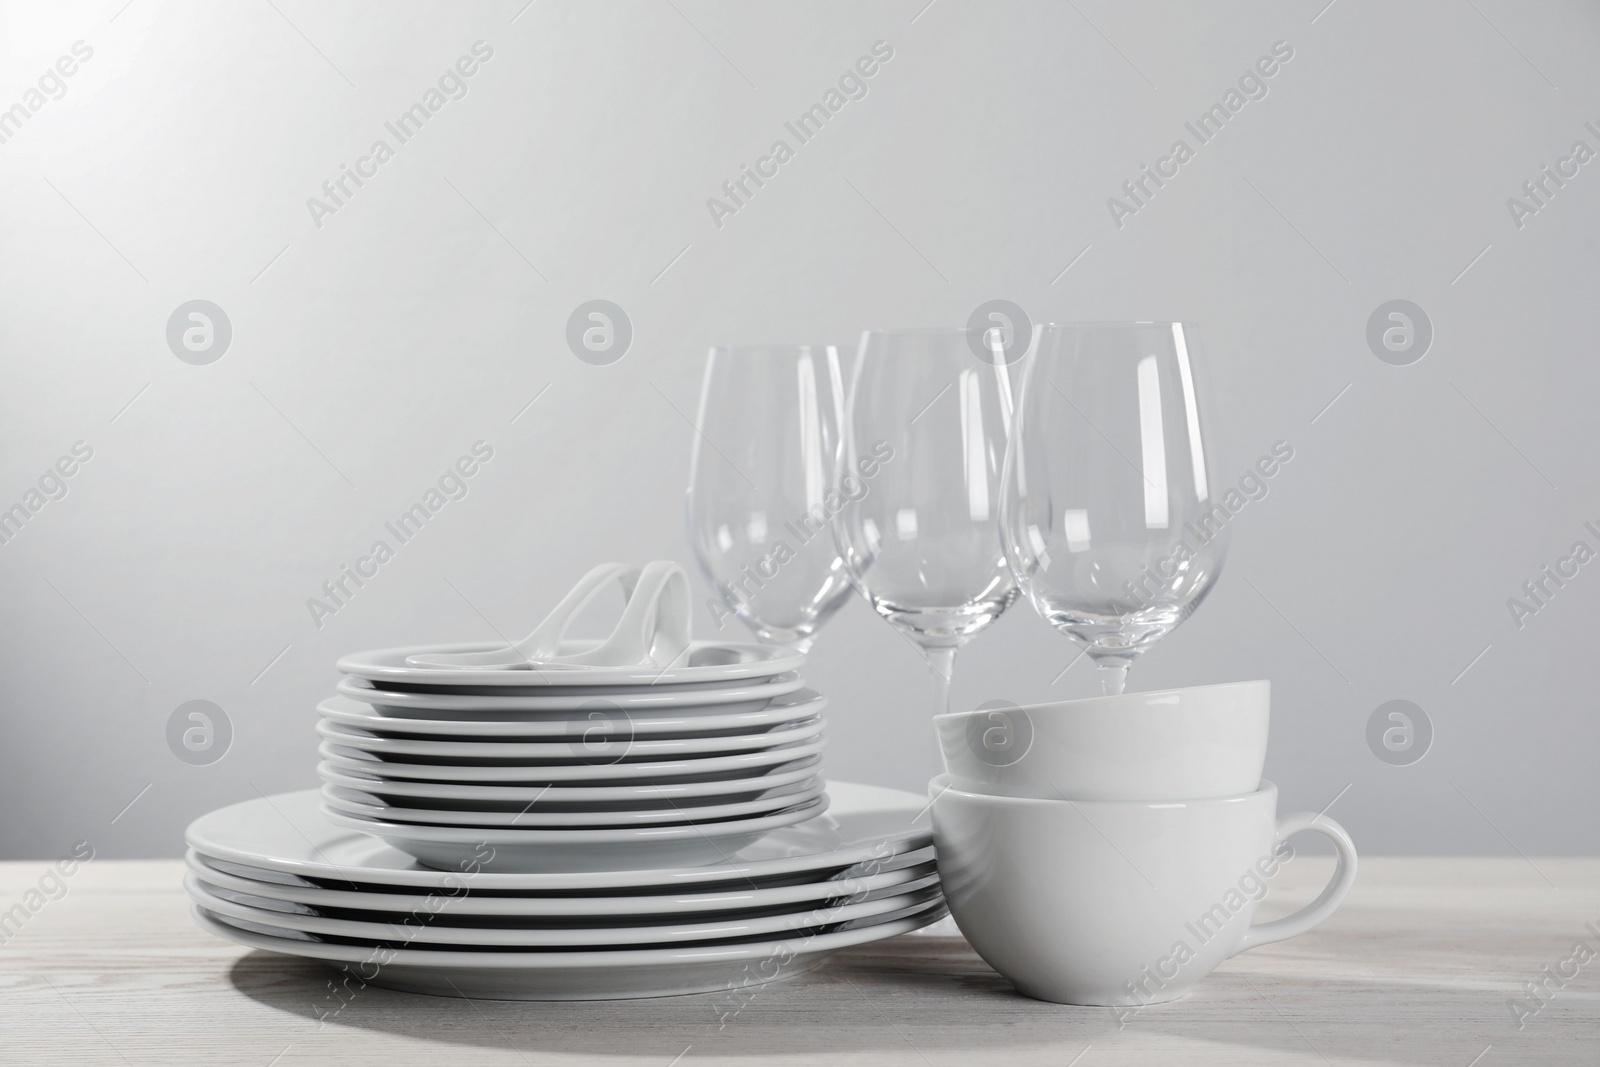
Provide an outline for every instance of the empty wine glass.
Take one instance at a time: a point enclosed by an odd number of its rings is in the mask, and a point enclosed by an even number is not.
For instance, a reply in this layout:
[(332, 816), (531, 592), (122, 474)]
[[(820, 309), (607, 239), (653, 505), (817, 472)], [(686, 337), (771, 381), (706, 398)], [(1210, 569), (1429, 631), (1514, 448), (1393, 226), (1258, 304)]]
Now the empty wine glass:
[(730, 615), (738, 618), (763, 641), (809, 650), (818, 629), (842, 604), (850, 588), (830, 531), (829, 503), (838, 452), (842, 401), (840, 362), (835, 346), (767, 345), (712, 348), (706, 363), (691, 458), (691, 479), (687, 496), (688, 537), (696, 560), (721, 598), (711, 606), (719, 627)]
[(850, 579), (875, 610), (923, 649), (934, 677), (936, 711), (947, 711), (956, 649), (1000, 616), (1018, 594), (1007, 567), (997, 525), (1000, 478), (1012, 404), (1008, 367), (991, 365), (975, 356), (963, 329), (869, 331), (861, 340), (849, 390), (838, 486), (844, 498), (834, 525)]
[(1197, 331), (1183, 323), (1040, 325), (1025, 363), (1017, 418), (1008, 446), (1000, 512), (1006, 555), (1019, 584), (1044, 619), (1085, 646), (1097, 665), (1105, 694), (1121, 694), (1130, 662), (1192, 614), (1216, 580), (1225, 557), (1232, 511), (1227, 494), (1220, 499), (1210, 468), (1202, 412), (1205, 385)]

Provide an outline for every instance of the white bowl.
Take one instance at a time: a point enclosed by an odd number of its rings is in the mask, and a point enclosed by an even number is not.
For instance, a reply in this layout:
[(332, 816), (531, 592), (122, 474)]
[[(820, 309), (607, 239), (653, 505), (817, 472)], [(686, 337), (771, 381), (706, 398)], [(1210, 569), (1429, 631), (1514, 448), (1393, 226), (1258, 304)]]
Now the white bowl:
[(1048, 799), (1151, 801), (1236, 796), (1258, 789), (1265, 761), (1270, 711), (1270, 682), (1262, 680), (935, 715), (934, 722), (947, 771), (957, 787), (999, 795)]

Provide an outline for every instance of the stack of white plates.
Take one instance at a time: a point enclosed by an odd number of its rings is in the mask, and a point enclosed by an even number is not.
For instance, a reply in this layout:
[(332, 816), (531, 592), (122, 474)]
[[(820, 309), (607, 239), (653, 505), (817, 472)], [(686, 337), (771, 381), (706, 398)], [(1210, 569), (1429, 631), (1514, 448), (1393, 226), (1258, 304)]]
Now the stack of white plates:
[[(773, 831), (817, 817), (829, 804), (820, 773), (823, 699), (798, 677), (801, 653), (759, 646), (696, 641), (673, 667), (583, 667), (469, 670), (410, 666), (407, 657), (418, 653), (475, 652), (491, 646), (463, 645), (359, 653), (341, 659), (340, 695), (320, 705), (322, 801), (327, 818), (337, 826), (372, 834), (428, 865), (454, 871), (467, 861), (500, 872), (637, 870), (718, 863)], [(562, 651), (582, 652), (589, 642), (564, 642)]]
[[(338, 694), (318, 706), (322, 789), (255, 799), (205, 815), (190, 825), (187, 888), (203, 928), (243, 945), (344, 966), (357, 981), (428, 993), (510, 999), (606, 999), (739, 989), (802, 974), (833, 951), (915, 930), (946, 914), (922, 796), (822, 780), (823, 697), (803, 686), (801, 653), (762, 646), (688, 640), (686, 583), (677, 565), (657, 562), (637, 572), (613, 563), (593, 570), (521, 646), (543, 649), (536, 664), (484, 644), (391, 649), (345, 656)], [(559, 640), (559, 631), (590, 596), (621, 573), (629, 599), (615, 632), (605, 643)]]
[(202, 927), (247, 946), (343, 965), (361, 981), (426, 993), (508, 999), (608, 999), (736, 989), (801, 974), (838, 949), (904, 933), (944, 915), (923, 797), (889, 789), (830, 782), (832, 809), (768, 833), (712, 865), (559, 873), (502, 873), (466, 860), (449, 871), (430, 869), (365, 832), (357, 819), (323, 813), (316, 790), (261, 798), (212, 812), (189, 826), (188, 887)]

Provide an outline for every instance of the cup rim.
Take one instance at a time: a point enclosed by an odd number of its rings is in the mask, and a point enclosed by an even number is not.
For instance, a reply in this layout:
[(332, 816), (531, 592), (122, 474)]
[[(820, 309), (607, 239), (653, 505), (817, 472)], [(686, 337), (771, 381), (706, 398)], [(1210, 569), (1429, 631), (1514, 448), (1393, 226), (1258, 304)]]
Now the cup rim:
[(1138, 698), (1166, 697), (1212, 690), (1247, 687), (1265, 687), (1270, 702), (1270, 679), (1253, 679), (1213, 684), (1120, 694), (1113, 696), (1102, 695), (1022, 705), (1017, 705), (1016, 709), (976, 709), (941, 713), (933, 716), (933, 722), (954, 721), (982, 714), (990, 714), (999, 710), (1020, 710), (1027, 713), (1048, 711), (1053, 714), (1068, 714), (1075, 711), (1082, 712), (1102, 704), (1113, 706)]
[(1154, 810), (1184, 808), (1200, 805), (1241, 804), (1255, 801), (1264, 794), (1277, 795), (1277, 785), (1269, 779), (1262, 778), (1257, 789), (1247, 793), (1219, 797), (1156, 801), (1116, 800), (1082, 800), (1066, 798), (1039, 798), (977, 792), (956, 786), (952, 782), (956, 776), (949, 772), (943, 772), (929, 780), (930, 793), (943, 782), (943, 787), (933, 794), (932, 800), (934, 804), (946, 794), (952, 792), (963, 798), (1009, 806), (1066, 805), (1076, 807), (1140, 807)]

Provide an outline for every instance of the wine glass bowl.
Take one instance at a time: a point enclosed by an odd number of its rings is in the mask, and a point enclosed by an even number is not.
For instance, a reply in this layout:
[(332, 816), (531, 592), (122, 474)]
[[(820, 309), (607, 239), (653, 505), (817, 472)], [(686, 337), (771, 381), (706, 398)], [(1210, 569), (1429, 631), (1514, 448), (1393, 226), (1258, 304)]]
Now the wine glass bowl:
[(1202, 414), (1205, 387), (1197, 329), (1181, 322), (1039, 325), (1025, 363), (1018, 412), (1007, 450), (1000, 523), (1007, 560), (1021, 588), (1044, 619), (1085, 647), (1098, 666), (1106, 693), (1121, 693), (1129, 664), (1193, 613), (1214, 584), (1226, 557), (1230, 512), (1218, 500)]
[(1000, 543), (997, 521), (1004, 446), (1012, 416), (1008, 368), (991, 366), (973, 356), (963, 329), (873, 330), (863, 336), (851, 381), (844, 427), (839, 486), (851, 475), (859, 479), (859, 493), (847, 497), (835, 520), (835, 532), (847, 574), (874, 610), (925, 650), (944, 704), (955, 650), (999, 617), (1018, 595)]
[(842, 410), (842, 384), (838, 351), (834, 346), (756, 345), (714, 347), (707, 358), (692, 448), (691, 479), (686, 502), (688, 534), (692, 553), (720, 599), (712, 607), (718, 625), (735, 616), (762, 641), (808, 650), (818, 630), (848, 598), (850, 586), (831, 533)]

